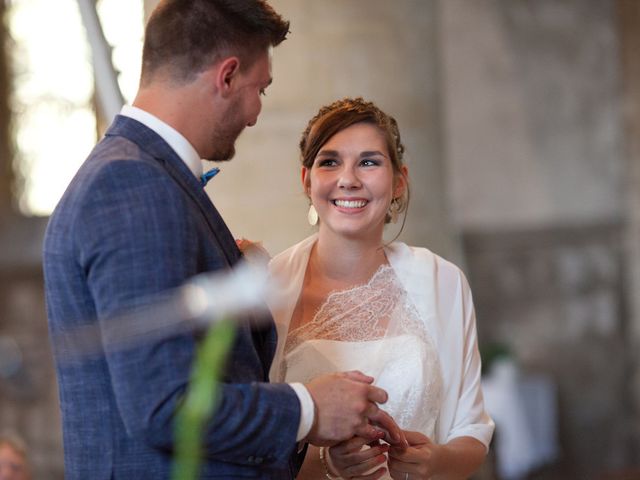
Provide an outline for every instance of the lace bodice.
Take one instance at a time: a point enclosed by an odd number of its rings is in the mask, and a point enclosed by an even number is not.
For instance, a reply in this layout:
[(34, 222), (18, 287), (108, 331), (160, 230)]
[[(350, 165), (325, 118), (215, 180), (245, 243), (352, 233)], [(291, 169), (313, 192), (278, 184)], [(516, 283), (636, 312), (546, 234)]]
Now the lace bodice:
[(392, 267), (384, 264), (374, 275), (368, 283), (346, 290), (331, 293), (310, 322), (288, 333), (285, 345), (283, 368), (283, 378), (288, 382), (305, 382), (321, 374), (335, 371), (360, 370), (376, 379), (375, 384), (388, 391), (389, 400), (383, 408), (391, 414), (402, 428), (419, 431), (433, 438), (435, 423), (439, 413), (442, 394), (442, 379), (438, 355), (430, 336), (394, 272)]
[(289, 332), (285, 345), (285, 356), (306, 339), (319, 339), (358, 342), (377, 339), (402, 333), (411, 333), (424, 339), (426, 335), (424, 327), (395, 274), (392, 267), (385, 264), (380, 267), (366, 284), (329, 294), (325, 302), (321, 305), (311, 321)]

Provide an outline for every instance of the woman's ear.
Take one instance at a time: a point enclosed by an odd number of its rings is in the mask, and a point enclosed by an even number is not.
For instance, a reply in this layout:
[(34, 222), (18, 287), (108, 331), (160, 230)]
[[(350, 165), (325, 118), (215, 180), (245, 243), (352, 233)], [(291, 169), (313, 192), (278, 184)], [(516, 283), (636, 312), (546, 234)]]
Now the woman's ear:
[(301, 179), (304, 190), (308, 197), (309, 195), (310, 197), (310, 179), (309, 170), (308, 168), (303, 166), (301, 172)]
[(406, 165), (403, 165), (400, 170), (400, 173), (395, 175), (394, 183), (394, 187), (393, 198), (397, 198), (401, 197), (404, 193), (407, 187), (408, 179), (408, 169)]

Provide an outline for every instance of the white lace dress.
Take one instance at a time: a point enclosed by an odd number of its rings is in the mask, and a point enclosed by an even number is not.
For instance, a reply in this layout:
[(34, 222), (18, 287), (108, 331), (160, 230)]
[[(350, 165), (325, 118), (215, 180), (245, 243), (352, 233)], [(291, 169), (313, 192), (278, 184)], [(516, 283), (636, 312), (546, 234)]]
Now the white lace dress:
[(386, 390), (390, 397), (383, 407), (403, 429), (418, 431), (433, 439), (441, 403), (442, 391), (442, 377), (437, 352), (418, 315), (391, 266), (383, 265), (373, 276), (368, 283), (345, 291), (333, 292), (319, 309), (311, 322), (289, 332), (285, 345), (281, 376), (287, 382), (306, 382), (319, 375), (330, 372), (353, 370), (359, 370), (375, 378), (375, 384)]
[(389, 411), (403, 428), (419, 431), (428, 436), (436, 443), (443, 444), (462, 436), (474, 437), (488, 448), (495, 425), (484, 408), (481, 386), (481, 367), (471, 292), (463, 274), (456, 266), (426, 249), (395, 242), (383, 247), (390, 266), (384, 266), (372, 278), (368, 284), (332, 294), (318, 311), (313, 321), (296, 330), (289, 330), (291, 318), (300, 295), (311, 251), (318, 235), (312, 235), (276, 256), (270, 263), (270, 271), (279, 288), (269, 303), (278, 331), (278, 343), (270, 374), (271, 381), (303, 382), (320, 373), (358, 369), (375, 377), (377, 384), (389, 392), (389, 401), (383, 408)]

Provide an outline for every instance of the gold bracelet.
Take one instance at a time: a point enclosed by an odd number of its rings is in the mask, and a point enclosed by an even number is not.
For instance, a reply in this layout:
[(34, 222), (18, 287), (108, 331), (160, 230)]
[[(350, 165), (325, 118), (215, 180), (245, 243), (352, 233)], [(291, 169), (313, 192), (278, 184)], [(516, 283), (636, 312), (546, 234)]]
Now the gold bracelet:
[(324, 469), (326, 478), (332, 480), (338, 480), (342, 477), (337, 476), (339, 477), (334, 476), (330, 473), (329, 466), (327, 460), (325, 456), (325, 447), (320, 447), (319, 450), (319, 454), (321, 463)]

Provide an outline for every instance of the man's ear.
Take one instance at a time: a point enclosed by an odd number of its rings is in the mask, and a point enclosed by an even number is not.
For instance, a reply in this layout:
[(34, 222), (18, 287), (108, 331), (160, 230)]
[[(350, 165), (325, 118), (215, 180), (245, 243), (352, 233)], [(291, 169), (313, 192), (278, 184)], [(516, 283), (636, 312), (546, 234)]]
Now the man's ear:
[(236, 80), (240, 71), (240, 61), (238, 57), (233, 56), (222, 59), (216, 66), (214, 82), (217, 89), (225, 99), (232, 91)]

